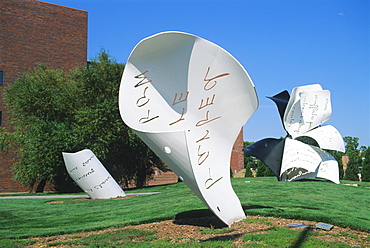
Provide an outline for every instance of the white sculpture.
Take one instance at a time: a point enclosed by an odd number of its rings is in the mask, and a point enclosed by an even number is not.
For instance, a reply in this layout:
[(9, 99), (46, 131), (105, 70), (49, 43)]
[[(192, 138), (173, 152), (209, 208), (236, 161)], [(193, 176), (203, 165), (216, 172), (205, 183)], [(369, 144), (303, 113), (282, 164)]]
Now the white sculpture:
[[(339, 170), (337, 161), (327, 152), (321, 149), (345, 151), (344, 142), (338, 130), (331, 125), (319, 126), (330, 119), (332, 111), (329, 90), (323, 90), (321, 86), (316, 84), (293, 88), (291, 96), (285, 91), (278, 94), (270, 98), (277, 104), (282, 121), (285, 129), (289, 135), (285, 140), (267, 139), (259, 141), (245, 149), (247, 154), (255, 156), (259, 158), (267, 164), (281, 181), (292, 181), (307, 178), (325, 178), (335, 183), (339, 183)], [(318, 146), (306, 144), (298, 139), (310, 137), (318, 144)]]
[(124, 192), (114, 179), (101, 163), (91, 150), (87, 149), (74, 153), (67, 153), (63, 152), (63, 158), (65, 162), (66, 168), (68, 172), (71, 177), (83, 191), (87, 193), (92, 199), (105, 199), (118, 197), (122, 197), (126, 196)]
[[(332, 112), (330, 96), (330, 91), (324, 89), (318, 84), (313, 84), (294, 88), (286, 108), (283, 121), (286, 130), (294, 140), (302, 136), (313, 138), (321, 148), (311, 146), (298, 141), (287, 139), (285, 145), (280, 175), (283, 181), (291, 181), (305, 178), (318, 177), (327, 179), (335, 183), (339, 183), (339, 171), (337, 161), (328, 153), (319, 148), (332, 150), (345, 151), (343, 139), (337, 129), (330, 125), (318, 127), (323, 123), (330, 119)], [(296, 173), (291, 172), (293, 167)]]
[(119, 105), (122, 118), (126, 124), (134, 130), (137, 134), (186, 184), (227, 226), (246, 217), (239, 200), (232, 188), (230, 180), (230, 158), (233, 145), (242, 127), (255, 111), (258, 105), (258, 101), (253, 83), (247, 73), (237, 60), (222, 48), (208, 41), (193, 35), (177, 32), (163, 32), (147, 38), (139, 42), (133, 50), (126, 65), (122, 78), (119, 96)]

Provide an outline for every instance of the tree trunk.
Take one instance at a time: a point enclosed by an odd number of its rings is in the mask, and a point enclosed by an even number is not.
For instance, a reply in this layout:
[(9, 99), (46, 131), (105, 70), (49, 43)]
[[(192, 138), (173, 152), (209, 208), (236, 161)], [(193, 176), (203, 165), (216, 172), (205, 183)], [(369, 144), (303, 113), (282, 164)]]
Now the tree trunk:
[(46, 185), (47, 181), (46, 179), (41, 179), (41, 180), (38, 184), (36, 189), (36, 193), (40, 193), (44, 192), (44, 189)]

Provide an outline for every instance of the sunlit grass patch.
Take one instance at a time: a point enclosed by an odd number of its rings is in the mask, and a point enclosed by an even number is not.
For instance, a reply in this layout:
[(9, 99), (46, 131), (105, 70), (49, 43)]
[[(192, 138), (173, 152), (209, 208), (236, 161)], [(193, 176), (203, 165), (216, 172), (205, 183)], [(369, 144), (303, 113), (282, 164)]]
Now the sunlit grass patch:
[[(62, 200), (57, 198), (47, 199), (0, 199), (0, 247), (32, 247), (32, 244), (28, 245), (25, 239), (67, 234), (74, 234), (78, 237), (81, 232), (101, 230), (126, 226), (172, 220), (190, 225), (195, 224), (204, 228), (217, 226), (213, 221), (204, 223), (208, 219), (216, 218), (212, 212), (190, 190), (184, 183), (138, 189), (125, 191), (128, 192), (162, 192), (154, 195), (143, 195), (120, 200), (64, 199), (64, 204), (47, 204), (48, 202)], [(370, 232), (370, 216), (366, 207), (370, 205), (369, 190), (370, 183), (362, 183), (363, 187), (356, 187), (318, 182), (280, 182), (273, 178), (232, 178), (232, 184), (247, 216), (257, 216), (243, 220), (248, 223), (260, 223), (266, 225), (267, 232), (272, 232), (275, 227), (269, 218), (270, 216), (297, 220), (304, 220), (326, 223), (340, 227), (347, 227)], [(163, 237), (157, 238), (153, 235), (149, 235), (147, 243), (162, 243), (166, 244), (177, 243), (173, 240), (167, 242)], [(232, 234), (228, 235), (227, 229), (214, 228), (214, 230), (206, 231), (216, 235), (215, 232), (221, 232), (221, 236), (226, 239), (235, 238)], [(220, 242), (224, 245), (230, 245), (231, 240), (207, 240), (213, 244)], [(185, 239), (184, 243), (192, 242), (196, 245), (198, 241)], [(70, 238), (70, 242), (79, 242), (79, 238)], [(251, 242), (252, 245), (258, 245), (258, 242)], [(352, 238), (345, 234), (341, 234), (347, 238)]]
[(252, 247), (278, 247), (282, 248), (289, 247), (305, 247), (309, 248), (326, 247), (332, 247), (345, 248), (350, 246), (340, 242), (332, 242), (320, 240), (314, 237), (311, 232), (311, 229), (308, 228), (302, 231), (300, 231), (283, 227), (285, 228), (273, 228), (269, 229), (266, 233), (252, 234), (246, 234), (242, 237), (242, 241), (246, 243)]
[(244, 221), (242, 222), (253, 223), (257, 223), (255, 222), (261, 223), (267, 225), (273, 225), (273, 223), (269, 220), (267, 219), (269, 218), (248, 218), (241, 221)]

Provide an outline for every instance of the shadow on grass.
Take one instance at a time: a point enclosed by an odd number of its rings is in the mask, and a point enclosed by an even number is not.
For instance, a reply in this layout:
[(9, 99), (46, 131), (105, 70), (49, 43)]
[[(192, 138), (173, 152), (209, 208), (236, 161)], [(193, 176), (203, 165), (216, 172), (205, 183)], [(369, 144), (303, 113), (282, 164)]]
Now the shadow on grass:
[(182, 212), (176, 215), (174, 220), (173, 223), (179, 225), (189, 225), (202, 227), (217, 228), (223, 228), (228, 226), (222, 222), (218, 217), (216, 217), (212, 211), (208, 209), (200, 209), (198, 210), (194, 210)]
[(201, 241), (201, 243), (204, 243), (210, 241), (233, 241), (237, 239), (238, 239), (244, 235), (244, 233), (242, 234), (238, 234), (224, 235), (211, 238)]
[[(174, 220), (173, 223), (179, 225), (188, 225), (204, 227), (217, 228), (223, 228), (228, 226), (220, 220), (211, 210), (207, 209), (200, 209), (198, 210), (194, 210), (182, 212), (176, 215)], [(248, 206), (243, 206), (243, 210), (259, 209), (266, 208), (273, 209), (273, 207), (257, 205), (252, 205)]]
[[(265, 206), (257, 205), (250, 205), (248, 206), (242, 206), (243, 210), (246, 211), (244, 210), (258, 209), (262, 209), (266, 208), (270, 209), (274, 209), (274, 207)], [(279, 210), (281, 211), (280, 208)]]
[(289, 247), (292, 248), (298, 248), (302, 246), (302, 245), (308, 237), (312, 231), (312, 228), (310, 227), (305, 228), (303, 231), (302, 230), (296, 242), (291, 246)]

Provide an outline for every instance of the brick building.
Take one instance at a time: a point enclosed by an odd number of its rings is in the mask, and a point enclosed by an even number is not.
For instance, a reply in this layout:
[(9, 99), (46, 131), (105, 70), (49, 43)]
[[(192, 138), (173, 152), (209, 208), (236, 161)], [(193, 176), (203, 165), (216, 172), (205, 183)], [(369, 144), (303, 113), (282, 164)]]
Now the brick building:
[(244, 150), (243, 152), (244, 144), (243, 133), (243, 129), (242, 129), (237, 138), (235, 142), (232, 150), (231, 159), (231, 164), (230, 162), (232, 172), (234, 175), (243, 169), (244, 169)]
[[(0, 0), (0, 26), (1, 30), (0, 35), (0, 126), (7, 126), (8, 114), (3, 102), (2, 97), (4, 86), (12, 83), (29, 69), (35, 67), (39, 62), (44, 63), (51, 68), (61, 68), (68, 70), (87, 63), (87, 22), (88, 12), (35, 0)], [(0, 151), (0, 193), (15, 192), (24, 192), (30, 190), (13, 180), (11, 168), (13, 164), (16, 160), (15, 155), (11, 153), (4, 157)], [(243, 135), (241, 132), (234, 146), (231, 159), (231, 164), (232, 172), (234, 173), (244, 168)], [(154, 179), (148, 182), (148, 185), (157, 185), (177, 182), (177, 177), (174, 173), (157, 171)]]
[[(7, 126), (8, 115), (2, 99), (3, 90), (4, 86), (12, 83), (29, 69), (35, 67), (39, 62), (44, 63), (51, 68), (63, 68), (67, 70), (75, 68), (80, 65), (86, 64), (87, 60), (87, 22), (88, 12), (61, 6), (47, 3), (35, 0), (0, 0), (0, 112), (0, 126)], [(10, 154), (5, 157), (0, 156), (0, 192), (18, 192), (27, 191), (28, 189), (19, 184), (12, 179), (11, 167), (15, 160), (14, 154)]]

